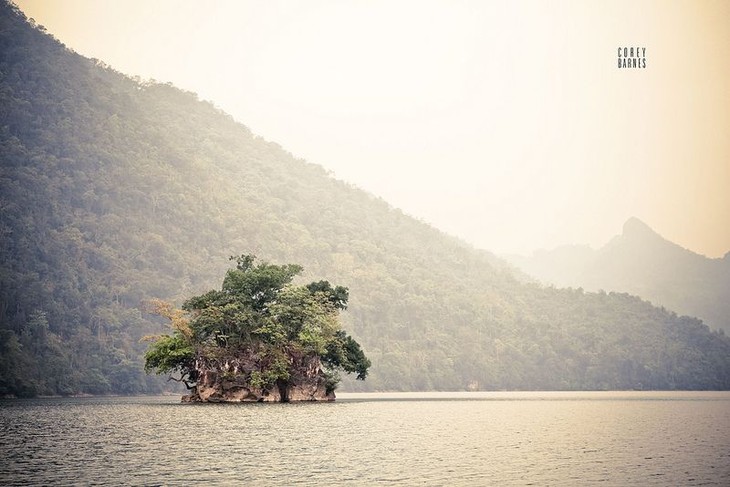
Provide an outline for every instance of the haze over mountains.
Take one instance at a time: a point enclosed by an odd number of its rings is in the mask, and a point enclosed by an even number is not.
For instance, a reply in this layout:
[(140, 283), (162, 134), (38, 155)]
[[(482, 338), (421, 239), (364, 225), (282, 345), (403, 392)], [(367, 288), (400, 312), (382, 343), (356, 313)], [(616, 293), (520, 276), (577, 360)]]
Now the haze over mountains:
[(730, 333), (730, 251), (723, 258), (711, 259), (683, 248), (663, 238), (643, 222), (632, 217), (624, 225), (622, 234), (615, 237), (600, 249), (594, 250), (587, 246), (563, 246), (548, 251), (544, 250), (535, 252), (529, 257), (509, 256), (508, 260), (526, 273), (546, 283), (561, 287), (580, 287), (590, 291), (606, 290), (634, 294), (678, 313), (701, 318), (711, 327)]
[(408, 216), (379, 199), (331, 177), (322, 168), (293, 156), (276, 144), (262, 139), (221, 111), (172, 85), (140, 82), (72, 52), (28, 21), (14, 6), (0, 3), (0, 235), (0, 395), (159, 392), (161, 384), (144, 376), (140, 355), (146, 346), (139, 338), (164, 326), (143, 311), (143, 300), (156, 297), (179, 302), (215, 286), (229, 265), (228, 256), (252, 253), (276, 263), (297, 263), (305, 266), (303, 280), (324, 279), (350, 288), (349, 308), (344, 317), (347, 329), (362, 345), (373, 364), (367, 382), (345, 387), (377, 390), (546, 389), (701, 389), (730, 387), (730, 338), (710, 331), (700, 320), (679, 316), (629, 295), (552, 289), (524, 282), (504, 262)]

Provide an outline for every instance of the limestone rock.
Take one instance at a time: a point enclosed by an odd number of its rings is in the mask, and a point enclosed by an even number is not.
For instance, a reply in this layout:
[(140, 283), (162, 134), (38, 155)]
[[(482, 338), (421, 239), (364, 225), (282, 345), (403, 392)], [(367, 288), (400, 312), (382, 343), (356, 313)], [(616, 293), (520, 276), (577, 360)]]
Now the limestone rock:
[(333, 391), (327, 391), (326, 380), (319, 356), (290, 357), (290, 378), (286, 381), (279, 381), (266, 387), (256, 387), (251, 382), (252, 372), (260, 371), (260, 367), (250, 354), (242, 353), (239, 357), (229, 357), (223, 361), (198, 358), (196, 362), (197, 382), (189, 395), (183, 396), (182, 402), (207, 402), (211, 403), (226, 402), (289, 402), (312, 401), (334, 401), (335, 396)]

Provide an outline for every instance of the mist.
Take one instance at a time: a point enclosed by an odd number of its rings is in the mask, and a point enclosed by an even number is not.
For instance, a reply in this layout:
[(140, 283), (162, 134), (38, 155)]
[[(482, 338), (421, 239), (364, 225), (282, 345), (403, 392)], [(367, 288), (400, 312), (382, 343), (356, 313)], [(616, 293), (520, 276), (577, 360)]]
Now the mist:
[[(402, 210), (478, 247), (501, 253), (525, 254), (566, 244), (603, 245), (629, 217), (637, 216), (672, 241), (701, 254), (718, 258), (730, 249), (730, 205), (724, 183), (730, 179), (730, 145), (725, 134), (730, 130), (729, 63), (724, 47), (730, 44), (726, 5), (652, 2), (617, 2), (605, 6), (566, 1), (550, 6), (536, 2), (487, 3), (481, 2), (310, 2), (292, 5), (286, 2), (218, 2), (202, 11), (196, 2), (129, 2), (101, 5), (93, 1), (53, 2), (19, 1), (22, 9), (75, 51), (97, 58), (125, 73), (172, 83), (207, 98), (266, 139), (276, 141), (287, 150), (380, 197)], [(617, 52), (629, 46), (644, 48), (645, 69), (618, 69)]]
[(240, 484), (563, 485), (727, 485), (730, 447), (730, 258), (727, 221), (728, 33), (726, 4), (477, 2), (64, 2), (0, 2), (0, 422), (0, 485)]

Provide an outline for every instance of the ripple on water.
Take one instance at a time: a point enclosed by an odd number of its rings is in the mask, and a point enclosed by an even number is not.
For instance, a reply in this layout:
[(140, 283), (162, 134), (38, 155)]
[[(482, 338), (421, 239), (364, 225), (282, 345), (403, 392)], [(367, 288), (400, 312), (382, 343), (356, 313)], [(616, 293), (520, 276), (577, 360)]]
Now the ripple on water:
[(195, 482), (219, 484), (258, 482), (267, 485), (356, 484), (443, 485), (568, 485), (589, 483), (667, 485), (730, 485), (730, 394), (614, 393), (494, 393), (478, 395), (344, 395), (344, 400), (327, 404), (179, 405), (175, 398), (148, 398), (62, 399), (0, 402), (0, 423), (4, 432), (0, 439), (0, 483), (8, 485), (120, 485), (166, 485)]

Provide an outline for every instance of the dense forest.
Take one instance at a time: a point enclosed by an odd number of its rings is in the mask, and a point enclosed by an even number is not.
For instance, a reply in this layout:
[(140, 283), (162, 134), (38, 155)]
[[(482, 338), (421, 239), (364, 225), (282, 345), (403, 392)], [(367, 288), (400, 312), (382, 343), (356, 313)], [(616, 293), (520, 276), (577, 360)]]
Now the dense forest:
[(538, 251), (528, 257), (510, 256), (509, 261), (526, 273), (547, 284), (563, 287), (580, 287), (592, 291), (601, 290), (632, 293), (646, 299), (659, 306), (664, 306), (679, 313), (699, 317), (710, 327), (730, 334), (730, 251), (722, 258), (709, 258), (695, 253), (665, 239), (640, 220), (632, 217), (624, 224), (622, 234), (618, 235), (601, 248), (594, 250), (587, 246), (573, 245)]
[(344, 381), (343, 390), (574, 389), (698, 389), (730, 387), (730, 338), (712, 331), (698, 319), (682, 317), (629, 295), (544, 287), (527, 281), (494, 255), (476, 249), (392, 208), (384, 201), (329, 176), (323, 168), (292, 156), (278, 145), (262, 139), (211, 104), (170, 85), (130, 78), (101, 63), (70, 51), (9, 3), (0, 3), (0, 348), (0, 395), (158, 393), (167, 383), (144, 374), (142, 336), (163, 331), (166, 323), (144, 311), (144, 300), (158, 298), (181, 304), (184, 298), (211, 289), (226, 269), (231, 255), (252, 254), (273, 263), (298, 262), (306, 269), (297, 284), (323, 279), (349, 287), (349, 309), (342, 314), (345, 331), (361, 344), (372, 364), (367, 382)]

